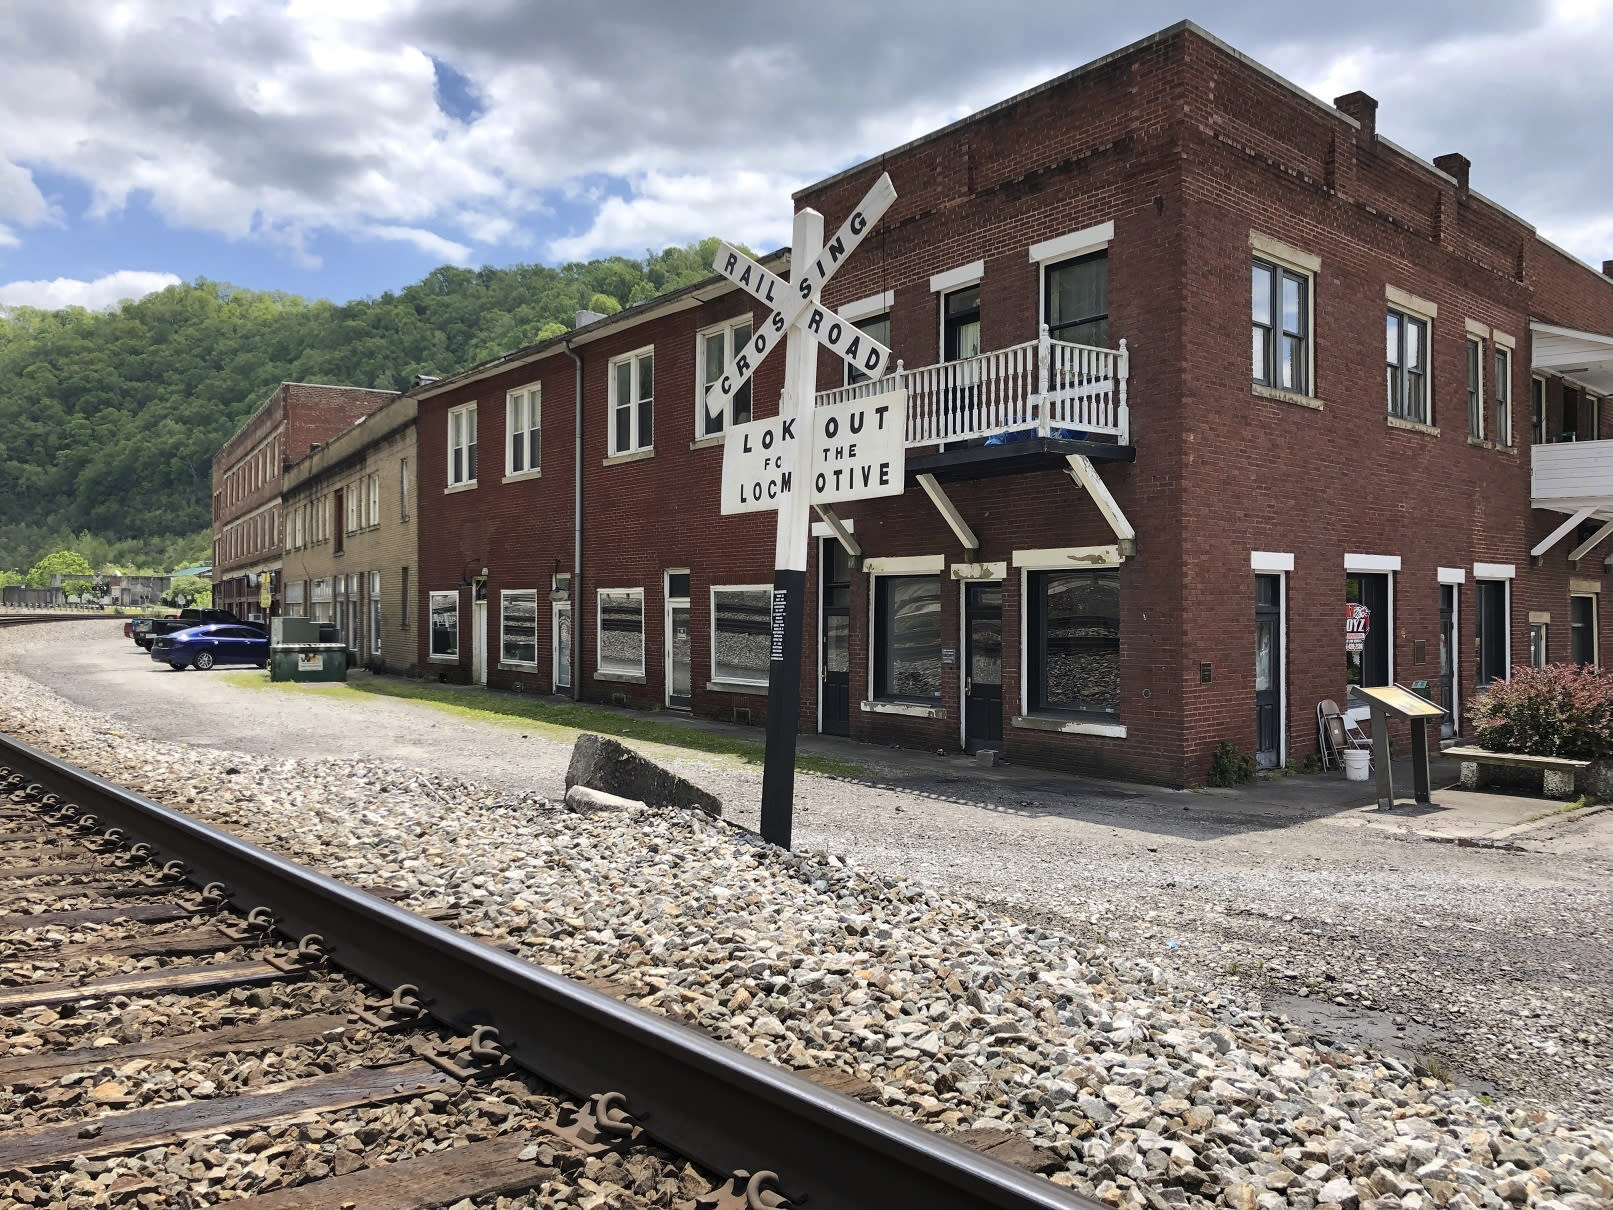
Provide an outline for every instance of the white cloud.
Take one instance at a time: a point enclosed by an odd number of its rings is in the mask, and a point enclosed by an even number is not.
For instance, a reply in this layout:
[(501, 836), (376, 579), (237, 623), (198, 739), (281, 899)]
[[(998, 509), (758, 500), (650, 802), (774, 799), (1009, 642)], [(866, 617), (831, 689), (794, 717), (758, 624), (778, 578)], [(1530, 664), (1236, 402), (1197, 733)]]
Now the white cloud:
[(0, 248), (16, 247), (20, 246), (20, 239), (13, 230), (4, 224), (0, 224)]
[(422, 228), (393, 225), (373, 225), (359, 229), (358, 234), (368, 237), (409, 243), (428, 255), (456, 264), (467, 264), (470, 260), (471, 249), (467, 245), (448, 239)]
[(138, 300), (146, 295), (180, 283), (182, 279), (171, 273), (130, 270), (121, 270), (90, 281), (67, 278), (32, 281), (16, 281), (0, 285), (0, 305), (25, 306), (48, 310), (77, 306), (92, 310), (108, 309), (125, 300)]

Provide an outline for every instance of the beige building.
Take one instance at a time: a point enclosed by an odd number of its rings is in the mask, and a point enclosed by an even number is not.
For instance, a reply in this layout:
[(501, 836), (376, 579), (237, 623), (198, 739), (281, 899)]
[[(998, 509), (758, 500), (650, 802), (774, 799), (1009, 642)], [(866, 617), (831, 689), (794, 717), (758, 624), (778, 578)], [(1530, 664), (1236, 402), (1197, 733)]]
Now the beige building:
[(357, 665), (399, 674), (417, 671), (418, 662), (411, 594), (417, 586), (418, 555), (416, 513), (416, 400), (401, 396), (357, 422), (286, 470), (284, 480), (284, 614), (335, 622)]

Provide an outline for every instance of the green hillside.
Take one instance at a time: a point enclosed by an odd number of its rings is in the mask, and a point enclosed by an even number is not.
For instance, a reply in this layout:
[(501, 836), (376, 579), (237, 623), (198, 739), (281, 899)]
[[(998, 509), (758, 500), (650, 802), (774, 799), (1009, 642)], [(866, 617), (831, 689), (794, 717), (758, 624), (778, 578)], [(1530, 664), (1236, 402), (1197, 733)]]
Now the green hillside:
[(444, 266), (401, 291), (341, 305), (237, 288), (204, 280), (170, 288), (109, 312), (14, 310), (0, 314), (0, 570), (29, 566), (47, 550), (78, 545), (92, 560), (162, 567), (206, 554), (211, 457), (240, 423), (283, 380), (401, 389), (418, 373), (444, 375), (569, 328), (579, 308), (608, 313), (707, 276), (716, 240), (698, 244), (667, 249), (640, 262), (618, 257), (554, 268), (538, 265), (470, 270)]

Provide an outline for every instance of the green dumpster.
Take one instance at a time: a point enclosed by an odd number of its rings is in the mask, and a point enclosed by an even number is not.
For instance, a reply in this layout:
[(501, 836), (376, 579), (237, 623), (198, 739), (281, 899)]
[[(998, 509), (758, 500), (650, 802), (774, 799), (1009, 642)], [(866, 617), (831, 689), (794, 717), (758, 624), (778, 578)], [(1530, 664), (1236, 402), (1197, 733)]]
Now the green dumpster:
[(300, 618), (274, 618), (272, 622), (270, 662), (271, 682), (345, 682), (347, 678), (348, 653), (331, 624)]

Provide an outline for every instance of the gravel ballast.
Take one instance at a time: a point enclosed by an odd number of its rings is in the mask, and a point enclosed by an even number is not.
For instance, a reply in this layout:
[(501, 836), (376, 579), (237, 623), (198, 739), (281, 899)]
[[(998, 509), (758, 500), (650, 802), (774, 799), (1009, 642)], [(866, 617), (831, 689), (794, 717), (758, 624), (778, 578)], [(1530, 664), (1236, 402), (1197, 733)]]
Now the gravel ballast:
[(1072, 932), (1020, 923), (922, 882), (851, 865), (830, 853), (781, 853), (728, 824), (693, 813), (647, 810), (605, 815), (574, 815), (540, 797), (377, 761), (279, 761), (138, 739), (10, 672), (0, 672), (0, 728), (145, 794), (352, 882), (385, 882), (407, 890), (409, 905), (457, 907), (461, 927), (573, 977), (610, 981), (625, 998), (696, 1023), (730, 1044), (790, 1068), (835, 1068), (871, 1081), (874, 1101), (938, 1130), (1004, 1126), (1057, 1159), (1052, 1179), (1117, 1205), (1359, 1208), (1531, 1205), (1585, 1210), (1613, 1204), (1613, 1134), (1602, 1122), (1480, 1096), (1415, 1073), (1403, 1059), (1320, 1041), (1234, 990), (1223, 993)]

